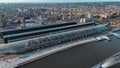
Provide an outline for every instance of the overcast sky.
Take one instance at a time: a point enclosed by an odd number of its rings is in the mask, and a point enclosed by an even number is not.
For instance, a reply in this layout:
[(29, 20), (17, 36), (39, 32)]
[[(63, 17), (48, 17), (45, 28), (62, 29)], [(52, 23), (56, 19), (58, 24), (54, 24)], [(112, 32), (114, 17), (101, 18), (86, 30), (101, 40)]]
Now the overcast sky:
[(37, 2), (42, 3), (47, 3), (45, 2), (49, 3), (60, 2), (103, 2), (108, 1), (110, 2), (113, 1), (111, 2), (116, 1), (120, 1), (120, 0), (0, 0), (0, 2), (35, 2), (39, 3)]

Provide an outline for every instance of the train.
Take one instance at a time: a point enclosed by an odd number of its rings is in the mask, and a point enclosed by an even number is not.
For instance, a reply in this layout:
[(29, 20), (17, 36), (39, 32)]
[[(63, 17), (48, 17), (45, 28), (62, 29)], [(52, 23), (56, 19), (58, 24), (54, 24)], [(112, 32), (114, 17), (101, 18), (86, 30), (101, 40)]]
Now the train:
[(120, 24), (120, 20), (115, 20), (117, 21), (111, 21), (110, 23), (111, 25), (115, 25)]
[(85, 38), (91, 37), (102, 34), (106, 31), (107, 31), (108, 28), (104, 25), (96, 25), (98, 26), (91, 27), (80, 29), (74, 30), (72, 31), (68, 31), (60, 33), (48, 35), (40, 37), (28, 39), (26, 40), (16, 41), (18, 42), (13, 42), (6, 44), (1, 44), (0, 47), (0, 54), (1, 54), (3, 55), (16, 53), (17, 54), (27, 51), (34, 50), (34, 49), (36, 50), (37, 48), (42, 49), (54, 46), (58, 46), (57, 45), (72, 41), (73, 41)]

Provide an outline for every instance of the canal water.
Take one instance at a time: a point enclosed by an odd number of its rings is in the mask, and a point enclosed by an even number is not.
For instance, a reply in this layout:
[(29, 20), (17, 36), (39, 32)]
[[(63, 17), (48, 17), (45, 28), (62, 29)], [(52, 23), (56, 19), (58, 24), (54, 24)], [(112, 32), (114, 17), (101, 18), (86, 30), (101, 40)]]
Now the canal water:
[[(111, 41), (105, 41), (107, 40), (102, 41), (89, 43), (82, 45), (80, 45), (70, 49), (57, 53), (43, 58), (27, 64), (20, 67), (18, 68), (90, 68), (90, 67), (95, 65), (107, 58), (112, 55), (118, 52), (120, 52), (120, 39), (116, 39), (116, 37), (111, 37)], [(118, 65), (116, 65), (111, 68), (120, 68), (120, 65), (116, 64)]]

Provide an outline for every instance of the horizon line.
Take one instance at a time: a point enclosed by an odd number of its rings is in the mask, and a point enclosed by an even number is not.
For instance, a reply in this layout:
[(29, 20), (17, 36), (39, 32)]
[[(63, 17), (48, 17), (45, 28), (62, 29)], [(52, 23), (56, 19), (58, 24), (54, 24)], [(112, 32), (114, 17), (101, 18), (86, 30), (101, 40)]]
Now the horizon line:
[(120, 2), (120, 1), (88, 1), (90, 2), (87, 1), (85, 2), (0, 2), (1, 3), (99, 3), (102, 2), (100, 3), (107, 2)]

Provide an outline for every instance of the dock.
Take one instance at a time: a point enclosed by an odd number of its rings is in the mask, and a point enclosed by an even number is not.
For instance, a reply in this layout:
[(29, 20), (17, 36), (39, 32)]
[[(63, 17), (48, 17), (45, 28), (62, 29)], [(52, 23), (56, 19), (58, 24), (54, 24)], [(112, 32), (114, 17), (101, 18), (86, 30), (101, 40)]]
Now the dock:
[(114, 33), (115, 32), (111, 32), (112, 35), (120, 39), (120, 34)]

